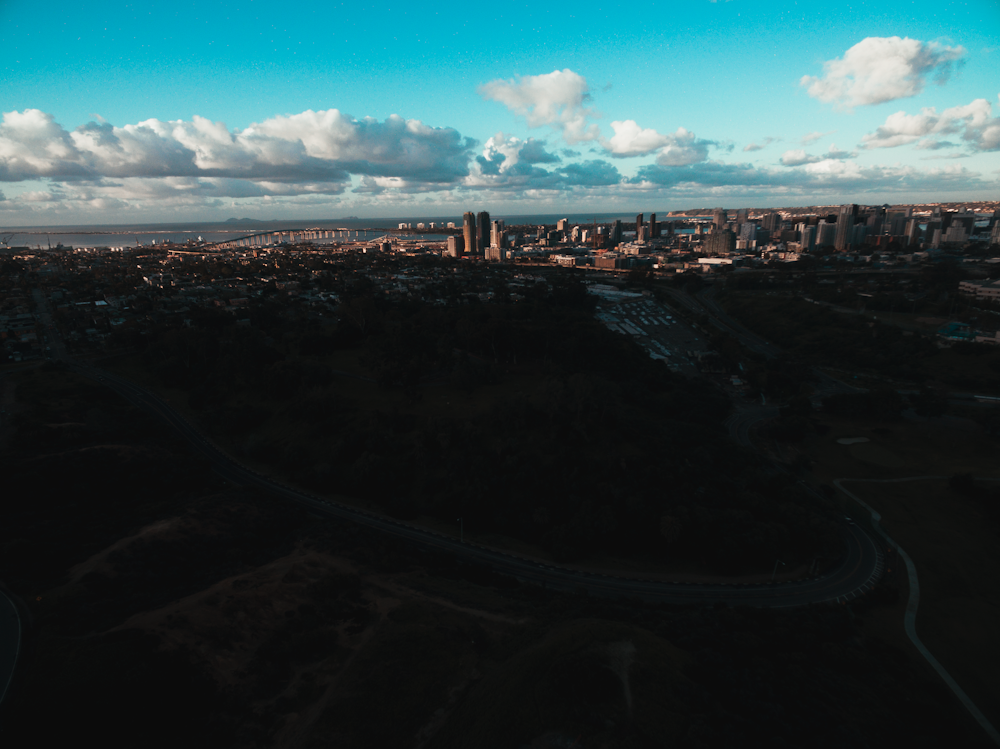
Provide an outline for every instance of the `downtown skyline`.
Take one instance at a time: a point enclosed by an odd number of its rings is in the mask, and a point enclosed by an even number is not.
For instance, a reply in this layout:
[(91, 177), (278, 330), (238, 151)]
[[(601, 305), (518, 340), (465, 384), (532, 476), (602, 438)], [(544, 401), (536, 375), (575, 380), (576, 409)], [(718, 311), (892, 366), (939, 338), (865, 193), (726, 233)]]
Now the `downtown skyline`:
[(669, 15), (648, 4), (629, 9), (634, 28), (600, 6), (558, 4), (505, 11), (383, 3), (323, 10), (256, 1), (214, 6), (111, 3), (99, 18), (74, 5), (56, 3), (58, 22), (22, 0), (0, 7), (8, 40), (0, 147), (0, 221), (10, 226), (223, 220), (233, 216), (268, 219), (442, 215), (485, 209), (497, 214), (678, 209), (700, 205), (779, 205), (986, 200), (1000, 197), (1000, 46), (995, 43), (1000, 14), (994, 2), (879, 4), (878, 9), (700, 1)]

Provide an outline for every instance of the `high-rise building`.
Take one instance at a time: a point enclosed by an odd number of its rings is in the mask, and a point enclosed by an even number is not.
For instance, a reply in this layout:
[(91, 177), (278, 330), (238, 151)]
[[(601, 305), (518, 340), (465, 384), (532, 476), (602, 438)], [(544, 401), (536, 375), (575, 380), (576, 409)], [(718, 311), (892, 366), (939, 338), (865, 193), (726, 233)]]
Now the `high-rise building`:
[(557, 221), (557, 231), (564, 232), (566, 231), (568, 224), (568, 218), (564, 218)]
[(713, 213), (713, 224), (718, 228), (723, 228), (727, 220), (727, 214), (725, 209), (721, 208), (717, 208)]
[(644, 214), (641, 213), (636, 216), (636, 236), (638, 240), (641, 231), (644, 224)]
[(703, 244), (703, 252), (712, 255), (722, 255), (729, 254), (735, 251), (736, 243), (736, 235), (731, 230), (718, 228), (710, 234)]
[(477, 245), (476, 218), (474, 213), (470, 212), (466, 212), (463, 217), (463, 227), (464, 249), (465, 254), (472, 256), (477, 255)]
[(821, 247), (828, 247), (834, 245), (836, 234), (836, 224), (820, 221), (817, 225), (816, 246)]
[(834, 243), (834, 248), (839, 251), (847, 250), (847, 246), (852, 243), (855, 220), (859, 207), (855, 204), (847, 204), (840, 207), (836, 225), (836, 233)]
[(464, 251), (465, 242), (463, 236), (449, 236), (447, 240), (447, 254), (456, 258), (461, 257)]
[(485, 254), (485, 250), (490, 244), (490, 236), (491, 224), (489, 212), (483, 211), (478, 214), (478, 219), (476, 229), (476, 252), (471, 254), (477, 254), (481, 256)]
[(993, 226), (991, 230), (990, 239), (990, 245), (1000, 245), (1000, 221), (997, 221)]
[(911, 218), (908, 222), (906, 228), (905, 233), (907, 240), (907, 245), (912, 246), (919, 244), (920, 238), (920, 227), (917, 219)]
[(571, 231), (571, 240), (575, 243), (580, 241), (581, 237), (581, 226), (574, 226)]
[(506, 237), (503, 220), (493, 220), (491, 226), (490, 247), (502, 248), (506, 247)]
[(748, 209), (738, 209), (736, 216), (736, 222), (739, 226), (748, 222)]
[(609, 239), (612, 244), (619, 244), (622, 239), (622, 227), (620, 219), (616, 219), (612, 225)]
[(772, 233), (776, 231), (780, 228), (781, 220), (780, 214), (774, 212), (770, 212), (765, 214), (762, 220), (762, 227)]
[(807, 225), (802, 227), (801, 234), (801, 238), (800, 242), (802, 251), (808, 251), (814, 249), (816, 244), (816, 226), (809, 226)]
[(656, 213), (651, 213), (649, 221), (649, 236), (652, 240), (660, 237), (660, 226), (656, 219)]

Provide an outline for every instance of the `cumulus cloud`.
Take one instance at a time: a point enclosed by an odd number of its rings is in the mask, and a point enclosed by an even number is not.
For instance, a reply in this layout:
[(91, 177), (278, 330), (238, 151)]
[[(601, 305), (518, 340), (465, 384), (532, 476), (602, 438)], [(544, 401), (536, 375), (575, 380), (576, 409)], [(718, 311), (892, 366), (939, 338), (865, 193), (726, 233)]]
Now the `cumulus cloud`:
[(329, 192), (338, 192), (351, 174), (400, 178), (414, 183), (455, 184), (467, 175), (472, 142), (451, 128), (435, 128), (393, 115), (383, 122), (368, 118), (358, 120), (333, 109), (271, 118), (242, 130), (231, 131), (222, 123), (195, 116), (190, 122), (150, 120), (121, 127), (91, 122), (69, 133), (48, 114), (37, 110), (4, 113), (0, 126), (0, 182), (45, 177), (64, 180), (99, 180), (103, 178), (186, 177), (248, 180), (265, 186), (284, 183), (330, 185)]
[(933, 136), (961, 133), (961, 138), (973, 149), (979, 151), (1000, 150), (1000, 118), (993, 118), (991, 103), (985, 99), (977, 99), (969, 104), (946, 109), (938, 114), (935, 108), (923, 108), (920, 114), (911, 115), (900, 111), (888, 116), (884, 124), (862, 138), (863, 147), (867, 149), (896, 147), (920, 141), (919, 148), (928, 149), (947, 147), (944, 140), (940, 146), (930, 145), (936, 140)]
[(823, 77), (803, 76), (799, 85), (806, 87), (809, 95), (822, 101), (848, 108), (856, 106), (872, 105), (916, 95), (922, 91), (929, 76), (941, 85), (947, 80), (954, 64), (964, 56), (966, 50), (961, 47), (950, 47), (935, 43), (895, 36), (891, 37), (868, 37), (847, 50), (843, 57), (825, 62)]
[(793, 149), (785, 152), (780, 159), (780, 163), (785, 166), (799, 166), (804, 164), (811, 163), (821, 160), (820, 157), (807, 154), (803, 149)]
[(683, 166), (698, 163), (704, 161), (708, 158), (708, 147), (716, 145), (714, 141), (696, 138), (695, 134), (681, 127), (674, 133), (667, 136), (668, 144), (661, 149), (656, 159), (656, 163), (663, 166)]
[(615, 134), (609, 139), (601, 139), (601, 145), (615, 157), (625, 157), (645, 155), (671, 144), (670, 136), (662, 135), (653, 129), (641, 128), (634, 120), (612, 121), (611, 126)]
[(532, 138), (522, 139), (499, 132), (486, 141), (482, 154), (476, 159), (484, 173), (497, 174), (511, 170), (519, 164), (557, 163), (561, 160), (559, 156), (546, 151), (544, 142)]
[(523, 76), (510, 80), (498, 79), (479, 86), (478, 91), (485, 99), (498, 101), (517, 114), (526, 118), (529, 126), (534, 127), (549, 125), (560, 130), (568, 144), (599, 139), (598, 127), (588, 121), (600, 115), (585, 105), (590, 99), (589, 88), (585, 78), (569, 69), (535, 76)]

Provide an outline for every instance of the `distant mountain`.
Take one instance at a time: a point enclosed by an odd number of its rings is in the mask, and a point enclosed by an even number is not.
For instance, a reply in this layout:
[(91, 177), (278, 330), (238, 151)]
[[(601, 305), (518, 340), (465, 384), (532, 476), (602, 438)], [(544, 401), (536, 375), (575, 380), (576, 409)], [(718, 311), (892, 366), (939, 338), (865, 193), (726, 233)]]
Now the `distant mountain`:
[(247, 218), (228, 218), (224, 223), (229, 224), (248, 225), (260, 226), (268, 222)]

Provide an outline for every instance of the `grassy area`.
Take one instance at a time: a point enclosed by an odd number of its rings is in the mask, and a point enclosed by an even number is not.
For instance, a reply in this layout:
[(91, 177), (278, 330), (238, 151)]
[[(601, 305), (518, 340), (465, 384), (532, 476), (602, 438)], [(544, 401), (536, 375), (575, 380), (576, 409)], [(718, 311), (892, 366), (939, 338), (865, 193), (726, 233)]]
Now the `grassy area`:
[[(952, 491), (945, 480), (927, 480), (890, 484), (847, 482), (846, 486), (882, 514), (884, 528), (914, 560), (922, 588), (917, 628), (922, 640), (994, 724), (1000, 724), (1000, 646), (995, 637), (995, 622), (1000, 614), (1000, 601), (995, 582), (1000, 574), (1000, 550), (998, 529), (981, 502)], [(822, 418), (832, 429), (823, 436), (812, 435), (804, 447), (814, 464), (813, 477), (827, 484), (835, 478), (890, 479), (914, 476), (969, 474), (1000, 477), (997, 443), (970, 421), (954, 418), (891, 424)], [(869, 634), (885, 637), (916, 654), (906, 638), (903, 625), (907, 588), (901, 563), (889, 561), (895, 575), (901, 575), (900, 600), (893, 606), (872, 608), (864, 614)], [(859, 519), (868, 515), (854, 503), (846, 500), (845, 509)], [(837, 439), (865, 437), (870, 441), (843, 446)]]

